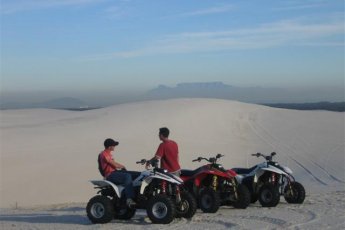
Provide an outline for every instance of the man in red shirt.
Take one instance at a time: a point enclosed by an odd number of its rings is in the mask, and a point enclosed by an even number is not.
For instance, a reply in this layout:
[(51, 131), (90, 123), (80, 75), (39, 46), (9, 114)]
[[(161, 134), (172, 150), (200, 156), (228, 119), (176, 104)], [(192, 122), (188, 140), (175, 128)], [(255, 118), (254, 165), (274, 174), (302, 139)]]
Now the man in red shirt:
[(135, 203), (133, 200), (134, 194), (131, 174), (127, 173), (126, 172), (126, 171), (118, 171), (123, 169), (125, 170), (125, 166), (115, 161), (112, 156), (112, 152), (115, 150), (115, 146), (116, 146), (120, 143), (109, 138), (104, 141), (104, 145), (105, 149), (100, 153), (100, 162), (102, 170), (104, 173), (104, 178), (114, 183), (120, 185), (118, 184), (124, 185), (125, 189), (124, 189), (126, 200), (128, 206), (131, 207), (135, 205)]
[(168, 128), (164, 127), (159, 129), (159, 137), (162, 142), (159, 146), (154, 157), (151, 159), (157, 159), (161, 161), (161, 168), (166, 169), (167, 171), (172, 173), (178, 176), (180, 175), (180, 170), (179, 157), (178, 146), (176, 142), (168, 138), (170, 132)]

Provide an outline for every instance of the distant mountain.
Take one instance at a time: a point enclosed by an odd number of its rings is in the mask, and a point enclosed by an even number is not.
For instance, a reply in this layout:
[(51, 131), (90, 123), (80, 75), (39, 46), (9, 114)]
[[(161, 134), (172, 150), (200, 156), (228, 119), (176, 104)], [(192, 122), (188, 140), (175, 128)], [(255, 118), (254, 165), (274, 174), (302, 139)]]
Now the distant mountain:
[[(313, 90), (307, 90), (299, 89), (291, 90), (280, 88), (247, 87), (238, 87), (225, 84), (221, 82), (198, 82), (194, 83), (182, 83), (178, 84), (174, 87), (170, 87), (163, 85), (159, 85), (158, 87), (151, 90), (145, 95), (146, 99), (159, 99), (182, 98), (212, 98), (234, 100), (250, 103), (261, 104), (273, 107), (302, 110), (321, 110), (338, 111), (342, 112), (345, 111), (345, 102), (316, 102), (319, 101), (324, 101), (326, 96), (340, 101), (344, 100), (343, 95), (344, 95), (342, 90), (329, 90), (325, 89)], [(314, 103), (304, 103), (309, 101), (317, 101)]]
[(73, 109), (88, 108), (88, 105), (83, 101), (79, 99), (70, 97), (62, 97), (64, 98), (59, 98), (37, 103), (8, 103), (2, 104), (0, 105), (1, 109), (15, 109), (34, 108), (41, 108), (62, 109)]
[(300, 110), (325, 110), (339, 112), (345, 112), (345, 102), (318, 102), (316, 103), (286, 103), (268, 104), (264, 104), (264, 105), (272, 107), (281, 108), (291, 109)]
[(63, 98), (59, 98), (43, 102), (44, 103), (37, 103), (37, 106), (40, 107), (46, 108), (65, 109), (72, 109), (76, 108), (87, 107), (87, 104), (83, 101), (79, 99), (69, 97), (65, 97)]
[(197, 82), (195, 83), (181, 83), (176, 85), (176, 87), (169, 87), (164, 85), (160, 85), (156, 88), (149, 91), (146, 96), (149, 99), (159, 99), (180, 98), (187, 97), (194, 98), (198, 97), (205, 98), (213, 98), (224, 99), (237, 100), (245, 102), (257, 103), (264, 102), (281, 102), (288, 94), (285, 89), (275, 88), (247, 87), (237, 87), (225, 84), (221, 82)]

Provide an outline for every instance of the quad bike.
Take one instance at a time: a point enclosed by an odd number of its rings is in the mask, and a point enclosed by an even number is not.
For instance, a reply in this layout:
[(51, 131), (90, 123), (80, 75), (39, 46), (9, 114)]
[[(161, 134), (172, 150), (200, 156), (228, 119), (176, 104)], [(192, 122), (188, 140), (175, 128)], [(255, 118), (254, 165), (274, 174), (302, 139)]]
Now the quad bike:
[(173, 221), (175, 217), (181, 217), (190, 218), (195, 214), (197, 206), (194, 197), (187, 191), (183, 190), (180, 186), (184, 182), (178, 177), (169, 173), (165, 170), (158, 168), (156, 160), (148, 161), (144, 159), (135, 163), (145, 165), (147, 162), (153, 166), (153, 169), (141, 172), (126, 171), (132, 175), (135, 195), (133, 199), (136, 203), (136, 207), (128, 207), (123, 193), (124, 189), (123, 185), (113, 183), (107, 180), (95, 180), (89, 181), (99, 189), (98, 194), (90, 199), (86, 207), (87, 215), (92, 223), (107, 223), (114, 219), (118, 219), (129, 220), (135, 215), (136, 209), (146, 209), (148, 216), (152, 223), (163, 224), (167, 224)]
[(258, 200), (263, 207), (273, 207), (277, 205), (280, 200), (280, 195), (284, 195), (285, 200), (289, 203), (295, 203), (302, 204), (305, 198), (305, 190), (302, 184), (298, 182), (297, 183), (292, 175), (292, 170), (288, 167), (279, 165), (277, 162), (273, 161), (273, 157), (277, 154), (274, 152), (267, 156), (260, 153), (252, 154), (252, 156), (260, 157), (264, 157), (266, 161), (250, 168), (232, 168), (237, 174), (238, 181), (245, 185), (249, 190), (251, 194), (251, 202), (254, 203)]
[(237, 183), (235, 171), (229, 170), (225, 170), (221, 164), (216, 161), (224, 155), (218, 154), (214, 157), (208, 159), (203, 157), (199, 157), (192, 162), (204, 160), (210, 163), (193, 170), (181, 170), (181, 177), (184, 182), (184, 186), (193, 194), (198, 202), (198, 204), (202, 211), (208, 213), (215, 213), (221, 205), (231, 205), (237, 208), (245, 209), (250, 203), (250, 194), (246, 186)]

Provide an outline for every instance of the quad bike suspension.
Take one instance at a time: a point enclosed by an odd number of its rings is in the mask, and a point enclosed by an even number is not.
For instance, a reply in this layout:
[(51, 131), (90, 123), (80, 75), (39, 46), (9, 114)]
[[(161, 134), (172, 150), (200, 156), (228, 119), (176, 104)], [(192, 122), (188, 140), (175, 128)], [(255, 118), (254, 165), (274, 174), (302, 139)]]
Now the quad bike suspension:
[(215, 192), (217, 190), (218, 178), (216, 175), (214, 175), (212, 181), (212, 187), (214, 190)]
[(162, 193), (161, 191), (162, 194), (166, 194), (166, 191), (167, 185), (166, 181), (163, 180), (161, 184), (161, 189)]
[(181, 195), (179, 186), (176, 185), (176, 190), (175, 188), (176, 194), (176, 199), (177, 203), (180, 203), (181, 201)]
[(275, 184), (276, 180), (276, 174), (274, 173), (272, 173), (271, 177), (271, 181), (273, 185)]
[(294, 191), (291, 185), (293, 184), (289, 181), (288, 180), (288, 185), (287, 185), (289, 189), (288, 188), (288, 193), (291, 193), (289, 195), (293, 197), (294, 195)]
[(234, 195), (236, 200), (239, 198), (238, 193), (237, 185), (235, 180), (234, 177), (231, 181), (231, 183), (233, 187)]

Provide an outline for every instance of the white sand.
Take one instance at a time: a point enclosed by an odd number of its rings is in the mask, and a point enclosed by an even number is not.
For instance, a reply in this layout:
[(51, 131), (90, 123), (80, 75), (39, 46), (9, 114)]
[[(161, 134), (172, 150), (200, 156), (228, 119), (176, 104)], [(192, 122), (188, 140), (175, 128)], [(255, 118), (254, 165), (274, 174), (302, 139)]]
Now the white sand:
[(141, 171), (144, 167), (135, 165), (135, 161), (152, 156), (159, 144), (158, 129), (164, 125), (171, 129), (171, 138), (179, 144), (181, 164), (183, 168), (197, 168), (202, 163), (192, 163), (191, 160), (199, 156), (210, 156), (220, 152), (226, 156), (221, 161), (225, 167), (248, 167), (263, 161), (250, 156), (251, 153), (276, 151), (278, 155), (277, 159), (281, 164), (288, 165), (294, 172), (296, 179), (306, 187), (307, 197), (303, 205), (291, 205), (283, 202), (273, 209), (262, 208), (255, 205), (243, 210), (234, 210), (230, 208), (223, 208), (216, 214), (209, 215), (198, 212), (191, 222), (186, 220), (175, 220), (173, 224), (163, 227), (174, 229), (184, 229), (185, 224), (193, 223), (193, 229), (224, 229), (231, 226), (235, 229), (266, 228), (303, 228), (314, 229), (322, 224), (336, 230), (344, 227), (345, 155), (345, 113), (318, 111), (300, 111), (277, 109), (262, 106), (223, 100), (201, 99), (176, 99), (178, 100), (156, 101), (125, 104), (102, 109), (81, 112), (41, 109), (0, 111), (1, 168), (0, 175), (0, 205), (1, 209), (0, 222), (0, 229), (75, 229), (87, 227), (91, 229), (139, 229), (143, 225), (147, 228), (157, 229), (162, 227), (149, 224), (144, 212), (140, 212), (132, 221), (118, 223), (118, 221), (102, 226), (90, 224), (85, 215), (85, 204), (95, 193), (93, 187), (87, 180), (100, 178), (97, 167), (97, 155), (103, 148), (102, 144), (105, 138), (111, 137), (121, 142), (115, 153), (115, 158), (129, 169)]

